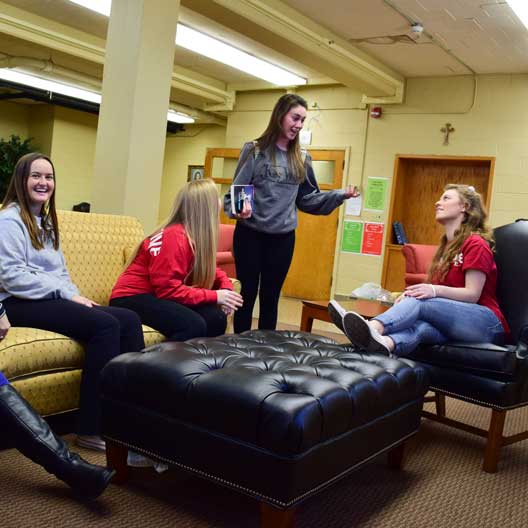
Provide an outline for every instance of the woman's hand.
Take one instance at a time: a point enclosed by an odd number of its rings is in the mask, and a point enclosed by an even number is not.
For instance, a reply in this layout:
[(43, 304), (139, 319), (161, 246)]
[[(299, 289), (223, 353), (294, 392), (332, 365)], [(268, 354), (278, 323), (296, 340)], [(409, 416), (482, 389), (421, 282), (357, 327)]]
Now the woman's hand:
[(243, 207), (241, 212), (235, 215), (237, 219), (246, 219), (252, 216), (252, 209), (250, 201), (246, 199), (243, 203)]
[(217, 290), (217, 303), (226, 314), (230, 314), (242, 306), (243, 302), (242, 296), (236, 292), (229, 290), (225, 289)]
[(234, 313), (234, 310), (224, 305), (221, 305), (220, 307), (223, 313), (229, 316)]
[(406, 288), (404, 292), (405, 296), (413, 297), (417, 299), (427, 299), (431, 298), (436, 297), (436, 289), (434, 285), (425, 283), (418, 284), (412, 285)]
[(84, 305), (88, 307), (98, 306), (98, 303), (80, 295), (74, 295), (71, 300), (76, 303)]
[(345, 188), (345, 197), (347, 198), (358, 197), (360, 194), (358, 187), (354, 185), (347, 185)]
[(8, 318), (6, 314), (4, 314), (0, 319), (0, 340), (4, 339), (6, 336), (11, 326), (11, 325)]

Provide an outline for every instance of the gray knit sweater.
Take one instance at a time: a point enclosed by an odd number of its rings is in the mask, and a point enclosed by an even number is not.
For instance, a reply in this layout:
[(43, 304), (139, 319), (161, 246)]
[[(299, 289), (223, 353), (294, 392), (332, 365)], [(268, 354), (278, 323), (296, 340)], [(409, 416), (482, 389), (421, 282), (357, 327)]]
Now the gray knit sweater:
[[(340, 189), (322, 193), (317, 184), (312, 166), (310, 155), (308, 153), (305, 162), (306, 176), (303, 182), (299, 184), (289, 168), (286, 153), (277, 148), (273, 151), (260, 151), (255, 158), (253, 142), (248, 142), (243, 146), (235, 173), (233, 184), (238, 185), (252, 184), (254, 188), (254, 205), (251, 218), (240, 220), (245, 225), (258, 231), (274, 234), (283, 234), (294, 230), (297, 225), (297, 208), (304, 212), (316, 215), (328, 215), (345, 201), (345, 191)], [(227, 215), (231, 217), (231, 199), (229, 191), (224, 198), (224, 210)]]
[[(79, 294), (77, 287), (72, 283), (66, 268), (63, 254), (61, 250), (54, 250), (52, 240), (46, 241), (42, 250), (35, 249), (32, 245), (29, 233), (21, 218), (18, 205), (13, 205), (0, 211), (0, 302), (11, 296), (26, 299), (54, 299), (61, 298), (70, 300), (75, 295)], [(36, 220), (40, 224), (40, 217)]]

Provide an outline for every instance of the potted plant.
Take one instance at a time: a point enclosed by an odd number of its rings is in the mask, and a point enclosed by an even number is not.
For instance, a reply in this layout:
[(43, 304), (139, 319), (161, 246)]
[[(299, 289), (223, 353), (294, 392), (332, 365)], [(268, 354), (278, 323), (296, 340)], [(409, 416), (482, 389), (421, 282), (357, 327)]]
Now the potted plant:
[(35, 146), (31, 143), (32, 138), (21, 140), (20, 136), (16, 135), (12, 135), (6, 140), (0, 137), (0, 202), (2, 201), (6, 191), (16, 163), (20, 157), (35, 150)]

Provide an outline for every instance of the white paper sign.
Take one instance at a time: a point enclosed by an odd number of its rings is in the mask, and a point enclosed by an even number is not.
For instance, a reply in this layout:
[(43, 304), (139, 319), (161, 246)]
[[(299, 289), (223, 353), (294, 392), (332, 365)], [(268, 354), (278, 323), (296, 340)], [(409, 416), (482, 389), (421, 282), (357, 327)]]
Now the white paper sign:
[(350, 198), (346, 200), (345, 213), (346, 215), (355, 216), (359, 216), (361, 212), (362, 204), (362, 197), (360, 194), (359, 196)]

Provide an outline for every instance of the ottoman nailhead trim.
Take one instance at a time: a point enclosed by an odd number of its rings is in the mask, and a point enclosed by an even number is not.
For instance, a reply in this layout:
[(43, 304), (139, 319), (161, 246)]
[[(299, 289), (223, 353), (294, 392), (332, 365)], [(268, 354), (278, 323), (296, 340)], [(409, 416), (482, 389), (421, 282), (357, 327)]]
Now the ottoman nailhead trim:
[(459, 394), (442, 389), (430, 385), (429, 390), (432, 391), (436, 391), (455, 398), (461, 400), (466, 401), (494, 409), (501, 410), (509, 410), (525, 406), (528, 402), (523, 402), (519, 404), (508, 406), (503, 406), (490, 403), (479, 400), (473, 398), (460, 395)]
[(287, 508), (299, 501), (323, 488), (376, 457), (382, 453), (388, 451), (397, 445), (403, 442), (415, 434), (417, 430), (414, 431), (398, 441), (373, 454), (369, 457), (348, 468), (330, 479), (286, 503), (265, 495), (256, 491), (242, 486), (214, 475), (209, 474), (203, 471), (161, 456), (145, 449), (130, 444), (107, 435), (104, 435), (104, 437), (118, 444), (151, 457), (181, 468), (204, 477), (210, 480), (215, 481), (244, 492), (255, 497), (265, 499), (269, 502), (283, 508)]

